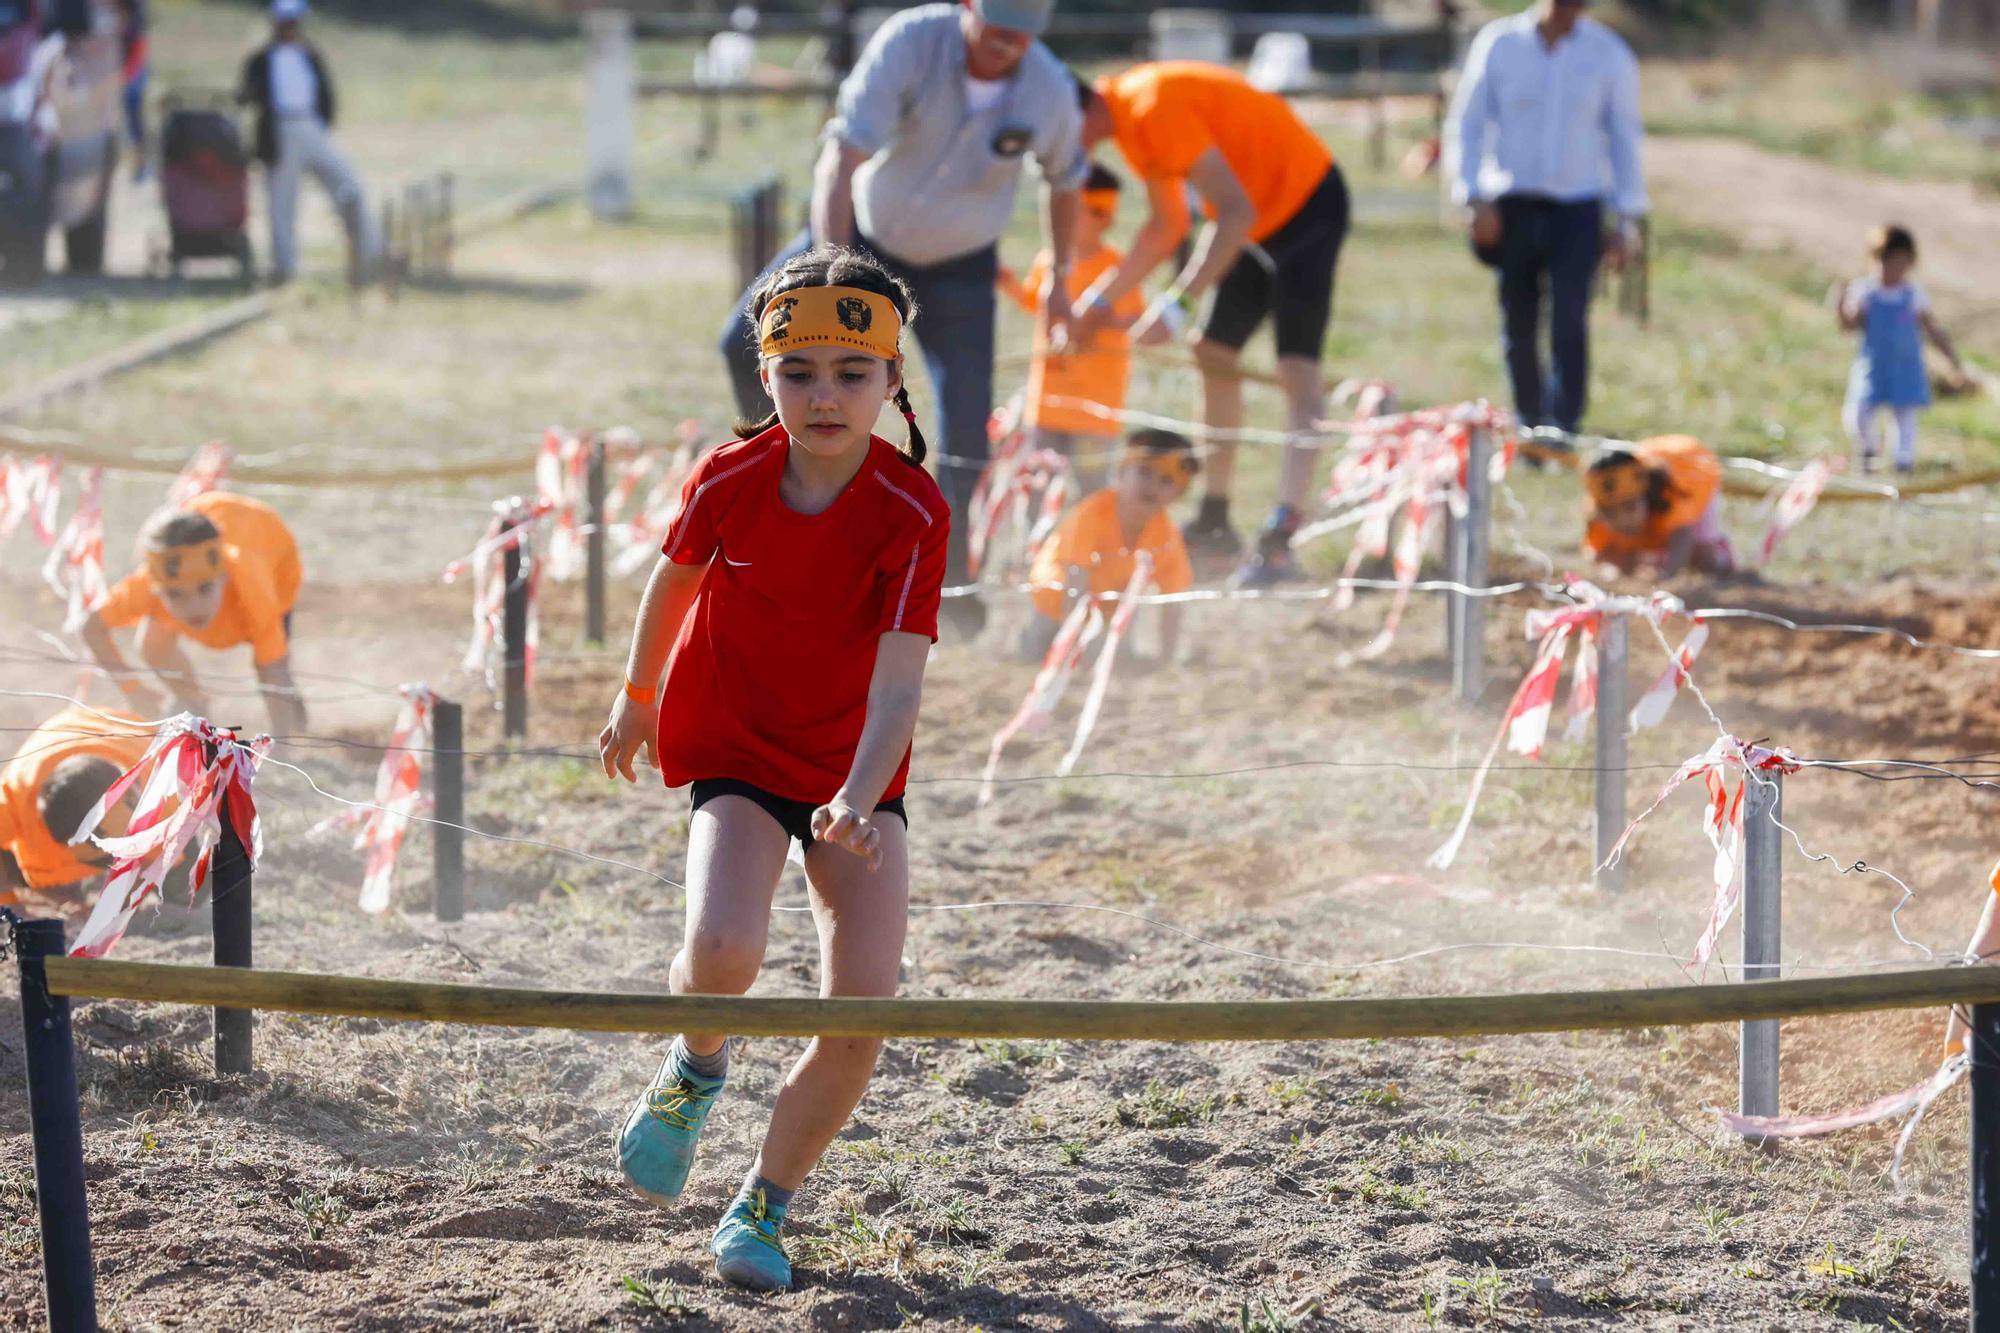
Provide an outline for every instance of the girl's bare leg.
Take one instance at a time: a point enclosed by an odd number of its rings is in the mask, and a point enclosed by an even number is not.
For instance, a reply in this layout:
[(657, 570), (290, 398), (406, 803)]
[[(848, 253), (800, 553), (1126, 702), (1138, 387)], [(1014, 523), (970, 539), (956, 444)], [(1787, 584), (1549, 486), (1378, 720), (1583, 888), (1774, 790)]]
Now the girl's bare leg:
[[(789, 839), (775, 819), (749, 799), (734, 795), (716, 797), (694, 813), (690, 826), (687, 871), (687, 903), (684, 941), (669, 970), (670, 990), (675, 994), (744, 994), (755, 981), (764, 958), (772, 900), (784, 869)], [(691, 1054), (708, 1056), (722, 1049), (726, 1033), (684, 1033), (682, 1038)]]

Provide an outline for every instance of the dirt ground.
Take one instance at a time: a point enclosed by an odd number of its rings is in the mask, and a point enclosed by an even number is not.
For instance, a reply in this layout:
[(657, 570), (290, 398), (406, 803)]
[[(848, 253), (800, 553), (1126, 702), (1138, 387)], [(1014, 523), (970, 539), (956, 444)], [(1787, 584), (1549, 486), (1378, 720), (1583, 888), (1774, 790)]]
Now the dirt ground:
[[(793, 1292), (759, 1299), (719, 1286), (702, 1249), (802, 1042), (746, 1042), (683, 1206), (657, 1211), (624, 1191), (611, 1156), (615, 1131), (660, 1054), (651, 1039), (262, 1015), (253, 1076), (214, 1079), (203, 1012), (109, 1002), (76, 1009), (101, 1317), (110, 1329), (1417, 1328), (1950, 1328), (1966, 1318), (1964, 1093), (1938, 1103), (1891, 1184), (1892, 1126), (1755, 1153), (1721, 1134), (1706, 1109), (1735, 1099), (1735, 1033), (1723, 1027), (1460, 1041), (1258, 1045), (892, 1042), (868, 1099), (797, 1200)], [(1371, 636), (1384, 605), (1198, 604), (1182, 664), (1121, 672), (1079, 774), (1053, 778), (1078, 696), (1051, 733), (1010, 749), (995, 800), (979, 807), (977, 773), (1033, 671), (1004, 655), (1023, 607), (1003, 593), (987, 636), (934, 654), (910, 797), (915, 857), (904, 994), (1183, 1000), (1400, 995), (1673, 984), (1708, 912), (1710, 858), (1690, 792), (1674, 798), (1637, 836), (1624, 893), (1592, 889), (1589, 745), (1497, 770), (1457, 866), (1427, 871), (1527, 656), (1520, 597), (1490, 611), (1491, 686), (1476, 706), (1450, 704), (1438, 602), (1420, 596), (1389, 655), (1343, 671), (1334, 659)], [(458, 672), (469, 594), (434, 575), (478, 536), (486, 493), (472, 488), (311, 495), (269, 488), (312, 554), (296, 644), (313, 730), (280, 740), (257, 788), (268, 844), (257, 885), (258, 965), (386, 977), (659, 992), (679, 940), (685, 797), (605, 783), (589, 746), (616, 683), (635, 588), (615, 588), (608, 649), (579, 645), (577, 588), (548, 587), (529, 748), (503, 746), (485, 685)], [(637, 421), (655, 439), (718, 391), (710, 328), (732, 280), (718, 243), (644, 216), (612, 237), (561, 211), (463, 252), (463, 282), (357, 311), (330, 301), (67, 406), (47, 423), (154, 454), (213, 433), (316, 466), (527, 452), (544, 420)], [(1788, 780), (1786, 971), (1921, 964), (1961, 948), (1986, 893), (1988, 791), (1903, 769), (1894, 784), (1821, 767)], [(1971, 774), (2000, 749), (1994, 663), (1875, 639), (1719, 621), (1695, 677), (1726, 727), (1818, 759), (1947, 759)], [(1993, 557), (1976, 511), (1824, 505), (1758, 584), (1681, 588), (1692, 604), (1752, 606), (1804, 621), (1870, 622), (1953, 643), (2000, 648)], [(401, 682), (419, 678), (470, 704), (469, 915), (460, 925), (430, 919), (430, 836), (412, 834), (388, 914), (358, 913), (359, 856), (323, 822), (344, 798), (367, 796)], [(1363, 210), (1336, 330), (1348, 361), (1438, 395), (1496, 381), (1489, 298), (1435, 279), (1459, 242), (1422, 233), (1423, 186), (1405, 189), (1392, 227)], [(1735, 257), (1691, 248), (1673, 263), (1711, 265), (1759, 302), (1726, 338), (1665, 263), (1661, 320), (1646, 336), (1602, 318), (1604, 397), (1635, 421), (1712, 408), (1755, 360), (1793, 391), (1825, 357), (1775, 364), (1793, 312)], [(1827, 208), (1825, 168), (1766, 162), (1733, 145), (1654, 141), (1652, 170), (1663, 207), (1848, 270), (1858, 222), (1912, 187), (1885, 181)], [(1936, 1065), (1942, 1015), (1897, 1013), (1784, 1025), (1786, 1110), (1836, 1110), (1917, 1081)], [(0, 1328), (36, 1327), (42, 1297), (18, 1035), (0, 1022)], [(1574, 488), (1520, 474), (1497, 547), (1576, 561)], [(1976, 307), (1981, 217), (1941, 194), (1927, 214), (1926, 280)], [(1636, 812), (1717, 727), (1688, 696), (1661, 727), (1633, 739), (1626, 793)], [(812, 993), (817, 942), (787, 885), (758, 994)], [(140, 920), (118, 957), (204, 962), (207, 913), (177, 904)], [(5, 688), (74, 694), (80, 672), (32, 632), (0, 649)], [(3, 623), (50, 632), (60, 618), (15, 538), (0, 580)], [(198, 654), (224, 723), (261, 719), (238, 662)], [(149, 474), (111, 487), (113, 559), (165, 481)], [(0, 730), (33, 726), (53, 702), (0, 694)], [(1716, 169), (1749, 173), (1778, 204), (1698, 186)], [(1665, 662), (1645, 634), (1634, 639), (1635, 690)], [(1180, 411), (1184, 384), (1151, 382), (1143, 400)], [(532, 166), (567, 143), (543, 118)], [(1729, 525), (1754, 540), (1756, 515), (1732, 501)], [(504, 121), (481, 148), (504, 167)]]
[[(1964, 1311), (1963, 1101), (1943, 1102), (1917, 1138), (1900, 1192), (1887, 1183), (1888, 1129), (1759, 1155), (1727, 1142), (1703, 1111), (1733, 1098), (1734, 1034), (1717, 1028), (1482, 1041), (1216, 1046), (904, 1042), (890, 1046), (869, 1099), (798, 1201), (797, 1290), (761, 1301), (716, 1286), (701, 1249), (799, 1042), (747, 1043), (683, 1208), (659, 1213), (622, 1192), (611, 1158), (612, 1134), (658, 1053), (650, 1040), (263, 1016), (253, 1077), (218, 1081), (205, 1070), (207, 1015), (173, 1007), (90, 1002), (78, 1008), (98, 1284), (108, 1327), (1090, 1327), (1717, 1327), (1954, 1326)], [(904, 993), (1181, 999), (1389, 994), (1671, 983), (1705, 912), (1704, 850), (1689, 802), (1670, 804), (1640, 838), (1629, 892), (1611, 899), (1588, 888), (1587, 749), (1556, 749), (1549, 766), (1498, 773), (1458, 868), (1425, 873), (1504, 692), (1527, 662), (1515, 606), (1495, 608), (1493, 697), (1480, 710), (1444, 708), (1435, 607), (1422, 606), (1386, 661), (1341, 673), (1329, 659), (1367, 633), (1380, 604), (1364, 603), (1340, 622), (1297, 607), (1199, 607), (1195, 670), (1132, 676), (1116, 690), (1081, 777), (1047, 781), (1061, 736), (1020, 747), (994, 804), (978, 810), (970, 777), (1030, 671), (992, 656), (1006, 629), (936, 654), (911, 800), (918, 860)], [(472, 912), (461, 926), (428, 920), (428, 838), (412, 837), (394, 911), (371, 920), (352, 909), (359, 863), (340, 838), (307, 831), (333, 808), (277, 767), (259, 782), (271, 851), (259, 878), (258, 964), (385, 976), (659, 991), (679, 933), (677, 877), (687, 823), (677, 794), (610, 788), (579, 759), (476, 759), (470, 821), (482, 832), (586, 849), (625, 870), (537, 846), (473, 840)], [(1871, 641), (1720, 624), (1698, 676), (1723, 719), (1817, 757), (2000, 751), (1988, 664)], [(1885, 785), (1819, 770), (1792, 779), (1787, 819), (1813, 851), (1884, 866), (1917, 890), (1901, 924), (1910, 938), (1949, 951), (1970, 926), (1986, 857), (1976, 793), (1946, 782)], [(1785, 1025), (1786, 1107), (1831, 1110), (1915, 1080), (1936, 1056), (1938, 1015), (1899, 1014)], [(444, 672), (456, 649), (457, 591), (413, 586), (346, 589), (301, 607), (302, 645), (340, 640), (354, 661)], [(1890, 933), (1893, 885), (1791, 858), (1785, 956), (1795, 969), (1920, 957)], [(1868, 619), (1959, 642), (2000, 644), (1990, 598), (1909, 582), (1858, 602), (1831, 587), (1714, 594), (1787, 614)], [(17, 1038), (0, 1034), (0, 1236), (6, 1326), (31, 1327), (39, 1295)], [(575, 590), (553, 589), (531, 741), (584, 753), (617, 667), (559, 649), (575, 640)], [(334, 724), (276, 749), (337, 794), (365, 793), (392, 704), (377, 698), (369, 725)], [(1628, 791), (1636, 808), (1714, 729), (1685, 699), (1665, 728), (1638, 738)], [(208, 948), (202, 915), (169, 908), (119, 947), (126, 958), (200, 961)], [(810, 993), (816, 949), (805, 917), (779, 916), (760, 993)], [(372, 640), (391, 601), (425, 632)], [(492, 715), (473, 713), (474, 747), (498, 750)]]

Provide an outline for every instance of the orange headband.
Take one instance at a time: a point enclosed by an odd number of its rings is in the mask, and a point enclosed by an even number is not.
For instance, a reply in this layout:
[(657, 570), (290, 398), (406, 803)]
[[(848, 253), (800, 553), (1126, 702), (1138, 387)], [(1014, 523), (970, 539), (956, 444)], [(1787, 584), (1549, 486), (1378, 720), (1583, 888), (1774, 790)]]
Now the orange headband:
[(190, 588), (222, 575), (224, 571), (221, 539), (217, 537), (194, 543), (147, 551), (145, 557), (150, 582), (157, 588), (177, 589)]
[(760, 319), (761, 354), (775, 356), (808, 347), (831, 346), (850, 348), (888, 361), (897, 357), (902, 320), (893, 302), (878, 294), (849, 286), (798, 288), (781, 293), (770, 301)]
[(1612, 467), (1585, 472), (1585, 483), (1592, 501), (1599, 510), (1647, 496), (1651, 482), (1651, 471), (1636, 458)]
[(1120, 465), (1137, 464), (1158, 472), (1176, 483), (1175, 499), (1186, 493), (1199, 468), (1199, 462), (1192, 453), (1180, 451), (1158, 451), (1136, 446), (1126, 446), (1120, 458)]

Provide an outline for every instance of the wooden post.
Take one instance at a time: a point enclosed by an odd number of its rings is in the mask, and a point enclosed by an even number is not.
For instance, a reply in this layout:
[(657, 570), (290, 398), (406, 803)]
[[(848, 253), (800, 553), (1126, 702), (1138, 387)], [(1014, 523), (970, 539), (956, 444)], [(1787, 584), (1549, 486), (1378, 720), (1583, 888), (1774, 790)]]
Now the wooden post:
[(593, 215), (601, 220), (623, 220), (631, 215), (636, 81), (632, 16), (622, 10), (597, 10), (584, 14), (583, 25), (588, 51), (588, 86), (586, 110), (587, 167), (586, 194)]
[(1970, 1100), (1969, 1131), (1970, 1237), (1970, 1327), (1973, 1333), (2000, 1333), (2000, 1003), (1976, 1003), (1971, 1006), (1967, 1042)]
[[(1463, 541), (1464, 525), (1451, 503), (1445, 505), (1443, 541), (1443, 578), (1450, 583), (1462, 581), (1464, 562)], [(1445, 617), (1445, 642), (1447, 663), (1455, 665), (1458, 659), (1458, 642), (1462, 631), (1463, 597), (1455, 592), (1447, 592), (1444, 599)]]
[[(1778, 979), (1780, 972), (1782, 834), (1782, 773), (1776, 772), (1746, 774), (1744, 817), (1744, 885), (1742, 905), (1742, 980)], [(1780, 1034), (1777, 1019), (1745, 1021), (1740, 1030), (1739, 1110), (1743, 1115), (1772, 1116), (1779, 1114), (1780, 1096), (1779, 1064)]]
[(455, 181), (453, 173), (447, 171), (440, 174), (438, 187), (440, 216), (439, 221), (437, 265), (439, 278), (446, 278), (451, 274), (454, 239), (455, 217), (454, 199)]
[(65, 956), (64, 928), (60, 920), (15, 921), (12, 936), (17, 955), (24, 1040), (24, 1050), (48, 1327), (52, 1333), (95, 1333), (97, 1326), (79, 1100), (69, 998), (50, 994), (46, 983), (45, 960)]
[[(528, 594), (522, 547), (528, 536), (523, 531), (518, 539), (508, 544), (503, 554), (504, 599), (503, 608), (503, 734), (508, 739), (525, 738), (527, 733), (527, 628)], [(526, 525), (517, 514), (503, 523), (503, 531), (510, 531)]]
[[(1490, 468), (1491, 434), (1484, 428), (1473, 429), (1469, 440), (1466, 479), (1466, 513), (1462, 533), (1463, 565), (1459, 580), (1473, 590), (1488, 586), (1488, 547), (1490, 532)], [(1454, 687), (1458, 699), (1468, 702), (1477, 701), (1485, 686), (1484, 642), (1485, 598), (1476, 595), (1459, 594), (1462, 606), (1454, 671)]]
[(1628, 714), (1628, 618), (1622, 614), (1608, 614), (1603, 618), (1598, 639), (1598, 690), (1596, 703), (1595, 842), (1594, 882), (1600, 890), (1615, 891), (1625, 888), (1626, 877), (1623, 861), (1609, 867), (1604, 864), (1622, 833), (1626, 820), (1626, 785)]
[(439, 699), (433, 706), (433, 729), (434, 873), (433, 913), (438, 922), (456, 922), (463, 918), (465, 800), (464, 796), (465, 758), (463, 748), (463, 709), (461, 703)]
[(606, 515), (606, 454), (602, 437), (592, 436), (589, 445), (586, 483), (587, 499), (585, 640), (588, 645), (601, 646), (605, 640), (607, 520)]
[[(222, 817), (220, 838), (210, 872), (213, 878), (210, 891), (214, 964), (219, 967), (252, 968), (253, 880), (251, 863), (230, 819)], [(214, 1011), (214, 1065), (217, 1076), (246, 1075), (252, 1071), (252, 1013), (247, 1009), (217, 1007)]]

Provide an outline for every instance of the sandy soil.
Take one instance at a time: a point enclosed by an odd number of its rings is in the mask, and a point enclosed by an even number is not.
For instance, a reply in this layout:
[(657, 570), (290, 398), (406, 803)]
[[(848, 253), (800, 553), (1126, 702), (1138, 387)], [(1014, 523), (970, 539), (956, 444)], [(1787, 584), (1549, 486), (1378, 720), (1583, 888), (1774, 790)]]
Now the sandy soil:
[[(120, 1328), (1186, 1327), (1837, 1327), (1849, 1321), (1942, 1329), (1964, 1320), (1963, 1100), (1948, 1100), (1917, 1138), (1901, 1193), (1887, 1183), (1887, 1130), (1757, 1155), (1721, 1139), (1702, 1109), (1733, 1097), (1734, 1034), (1716, 1029), (1481, 1041), (1215, 1046), (904, 1042), (891, 1046), (869, 1099), (798, 1201), (797, 1290), (761, 1301), (716, 1286), (701, 1249), (799, 1042), (749, 1042), (683, 1208), (659, 1213), (623, 1193), (610, 1158), (612, 1134), (657, 1054), (650, 1040), (264, 1016), (253, 1077), (218, 1081), (205, 1071), (207, 1016), (172, 1007), (95, 1003), (79, 1007), (92, 1214), (106, 1326)], [(1435, 606), (1422, 606), (1387, 661), (1339, 673), (1329, 659), (1373, 625), (1368, 603), (1342, 622), (1273, 606), (1202, 608), (1195, 667), (1120, 684), (1081, 777), (1047, 781), (1063, 736), (1022, 747), (993, 806), (976, 810), (970, 776), (1029, 671), (957, 644), (936, 655), (912, 798), (918, 855), (905, 993), (1182, 999), (1412, 993), (1671, 982), (1704, 914), (1706, 852), (1689, 802), (1668, 806), (1640, 839), (1629, 892), (1612, 899), (1588, 889), (1587, 752), (1557, 749), (1547, 767), (1498, 774), (1462, 863), (1446, 876), (1422, 871), (1526, 654), (1515, 606), (1494, 611), (1495, 698), (1476, 711), (1443, 707)], [(259, 887), (259, 965), (499, 983), (660, 990), (679, 932), (677, 877), (686, 824), (677, 794), (610, 789), (580, 761), (547, 756), (476, 760), (471, 819), (480, 831), (577, 847), (636, 866), (620, 870), (539, 847), (474, 840), (471, 916), (448, 928), (428, 920), (428, 838), (413, 837), (396, 911), (372, 921), (352, 909), (359, 864), (340, 839), (306, 832), (332, 808), (279, 768), (260, 784), (272, 847)], [(1886, 643), (1721, 625), (1700, 674), (1718, 713), (1816, 756), (2000, 751), (1988, 665)], [(1976, 822), (1977, 794), (1948, 783), (1878, 784), (1818, 771), (1792, 780), (1788, 817), (1814, 851), (1891, 868), (1919, 893), (1901, 921), (1911, 938), (1949, 949), (1967, 930), (1989, 846)], [(457, 589), (353, 588), (309, 606), (309, 664), (369, 678), (443, 671), (457, 649)], [(1936, 1014), (1786, 1025), (1786, 1105), (1829, 1110), (1914, 1080), (1936, 1056)], [(1799, 967), (1917, 957), (1889, 932), (1892, 884), (1792, 858), (1786, 956)], [(0, 1033), (0, 1326), (29, 1327), (40, 1300), (17, 1038)], [(2000, 643), (1990, 599), (1903, 584), (1861, 601), (1826, 587), (1767, 594), (1772, 610), (1880, 620), (1963, 642)], [(575, 639), (574, 590), (554, 589), (533, 730), (538, 745), (583, 748), (617, 668), (558, 650)], [(381, 738), (392, 706), (380, 697), (276, 751), (344, 794), (363, 794)], [(1714, 727), (1687, 701), (1633, 751), (1635, 808)], [(169, 909), (120, 946), (123, 957), (198, 961), (208, 949), (202, 915)], [(809, 993), (816, 969), (808, 921), (779, 916), (761, 992)], [(1493, 941), (1600, 946), (1633, 954), (1480, 948), (1370, 965), (1437, 946)], [(370, 637), (391, 602), (410, 628), (398, 639)], [(494, 718), (478, 710), (474, 743), (497, 750)], [(1003, 898), (1042, 906), (943, 910)]]

